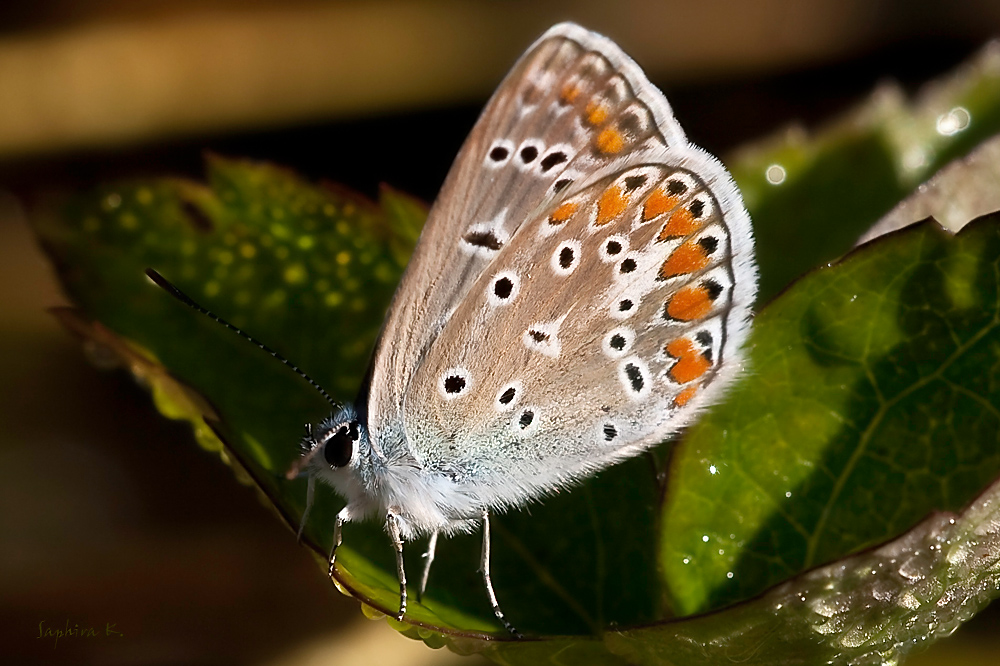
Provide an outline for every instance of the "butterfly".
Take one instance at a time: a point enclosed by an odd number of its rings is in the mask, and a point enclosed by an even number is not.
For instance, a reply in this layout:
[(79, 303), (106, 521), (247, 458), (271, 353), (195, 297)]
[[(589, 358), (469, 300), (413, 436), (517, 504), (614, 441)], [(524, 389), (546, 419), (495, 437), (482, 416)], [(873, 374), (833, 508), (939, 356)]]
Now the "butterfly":
[(519, 635), (500, 609), (490, 578), (490, 514), (521, 507), (660, 443), (691, 422), (719, 396), (742, 368), (741, 349), (748, 335), (757, 279), (751, 223), (731, 176), (717, 159), (688, 142), (662, 93), (614, 42), (574, 24), (562, 23), (545, 32), (515, 64), (485, 108), (449, 172), (388, 311), (366, 378), (355, 405), (335, 405), (334, 414), (306, 432), (301, 457), (288, 476), (309, 475), (305, 524), (317, 479), (332, 486), (347, 502), (335, 519), (329, 564), (332, 577), (344, 524), (369, 518), (382, 519), (395, 552), (400, 594), (398, 619), (406, 614), (407, 586), (402, 554), (405, 542), (430, 537), (419, 589), (424, 590), (439, 536), (483, 530), (482, 576), (495, 616), (512, 634)]

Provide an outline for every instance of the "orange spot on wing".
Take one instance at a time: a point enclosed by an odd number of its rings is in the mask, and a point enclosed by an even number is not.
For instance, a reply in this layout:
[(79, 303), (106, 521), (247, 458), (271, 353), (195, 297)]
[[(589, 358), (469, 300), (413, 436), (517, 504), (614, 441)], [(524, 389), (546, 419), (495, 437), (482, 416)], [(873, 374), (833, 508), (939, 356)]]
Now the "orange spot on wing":
[(709, 258), (706, 254), (704, 248), (698, 243), (691, 240), (679, 246), (663, 263), (659, 272), (659, 278), (664, 279), (690, 273), (705, 267), (709, 264)]
[(608, 154), (612, 154), (620, 152), (624, 146), (624, 136), (617, 130), (613, 128), (605, 128), (598, 136), (596, 140), (596, 147), (603, 153)]
[(712, 366), (709, 361), (694, 345), (691, 341), (685, 338), (679, 338), (666, 345), (665, 352), (677, 360), (670, 370), (669, 375), (677, 382), (683, 384), (693, 381), (704, 374)]
[(679, 201), (678, 197), (671, 195), (662, 188), (656, 188), (650, 195), (645, 202), (643, 210), (643, 217), (644, 221), (648, 221), (674, 208), (678, 205)]
[(602, 124), (607, 120), (609, 112), (607, 106), (601, 103), (592, 101), (587, 106), (585, 110), (588, 122), (592, 125), (597, 126)]
[(688, 236), (698, 230), (701, 225), (693, 216), (687, 208), (679, 208), (673, 212), (668, 221), (658, 236), (657, 240), (663, 241), (675, 238)]
[(700, 284), (683, 288), (672, 297), (667, 305), (667, 313), (671, 318), (681, 321), (690, 321), (704, 317), (711, 310), (712, 301), (707, 289)]
[(681, 391), (674, 399), (674, 404), (679, 407), (684, 407), (696, 393), (699, 387), (697, 386), (690, 386)]
[(560, 95), (560, 99), (567, 104), (572, 103), (575, 101), (581, 92), (579, 87), (573, 84), (566, 84), (562, 89)]
[(565, 202), (554, 210), (549, 217), (549, 223), (555, 225), (564, 223), (571, 217), (578, 207), (577, 203), (571, 202)]
[(625, 211), (628, 201), (619, 187), (613, 186), (605, 190), (598, 202), (596, 224), (600, 226), (606, 224), (616, 217), (620, 215)]

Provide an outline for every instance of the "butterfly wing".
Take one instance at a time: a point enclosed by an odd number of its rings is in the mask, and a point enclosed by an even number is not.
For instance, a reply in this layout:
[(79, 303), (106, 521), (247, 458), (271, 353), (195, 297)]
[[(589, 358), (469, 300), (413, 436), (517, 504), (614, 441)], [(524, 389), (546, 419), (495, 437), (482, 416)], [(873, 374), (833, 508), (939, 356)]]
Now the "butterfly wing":
[(388, 459), (406, 455), (407, 444), (402, 421), (403, 403), (414, 375), (459, 304), (487, 268), (498, 259), (523, 224), (572, 193), (584, 179), (614, 168), (632, 153), (687, 143), (662, 95), (646, 79), (637, 65), (608, 39), (572, 24), (559, 24), (548, 31), (522, 56), (494, 94), (456, 159), (433, 208), (390, 309), (377, 346), (362, 409), (367, 408), (368, 425), (376, 452)]
[(442, 331), (413, 378), (405, 406), (406, 430), (423, 465), (466, 485), (465, 494), (486, 505), (517, 505), (654, 445), (690, 422), (700, 409), (712, 402), (740, 366), (740, 349), (746, 337), (756, 283), (748, 221), (731, 181), (715, 159), (692, 149), (669, 151), (594, 181), (562, 203), (526, 223), (498, 260), (477, 280)]
[(519, 62), (489, 104), (459, 156), (432, 214), (390, 313), (373, 368), (369, 424), (374, 442), (386, 451), (401, 444), (415, 465), (451, 480), (468, 506), (516, 505), (656, 443), (685, 424), (720, 391), (739, 364), (738, 350), (745, 338), (756, 283), (750, 225), (738, 193), (725, 169), (713, 158), (687, 142), (662, 96), (613, 42), (575, 26), (565, 24), (551, 29)]

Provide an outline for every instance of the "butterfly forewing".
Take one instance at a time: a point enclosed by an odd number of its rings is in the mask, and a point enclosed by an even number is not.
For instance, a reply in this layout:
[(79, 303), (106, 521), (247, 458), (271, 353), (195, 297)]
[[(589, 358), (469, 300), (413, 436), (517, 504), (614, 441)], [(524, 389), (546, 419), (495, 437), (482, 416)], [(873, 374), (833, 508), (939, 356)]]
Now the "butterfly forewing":
[(365, 402), (374, 445), (389, 457), (407, 453), (400, 413), (411, 378), (453, 311), (485, 269), (495, 261), (523, 224), (585, 184), (638, 153), (686, 143), (666, 101), (645, 79), (638, 67), (609, 40), (571, 24), (550, 29), (517, 63), (489, 103), (458, 156), (439, 195), (389, 313), (376, 353)]

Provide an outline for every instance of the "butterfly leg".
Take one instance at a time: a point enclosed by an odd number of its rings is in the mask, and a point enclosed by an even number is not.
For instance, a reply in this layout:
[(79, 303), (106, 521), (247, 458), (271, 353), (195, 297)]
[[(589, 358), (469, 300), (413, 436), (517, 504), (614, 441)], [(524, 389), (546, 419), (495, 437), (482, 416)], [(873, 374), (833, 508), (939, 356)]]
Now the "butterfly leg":
[(499, 606), (492, 584), (490, 574), (490, 527), (488, 510), (484, 510), (482, 514), (483, 522), (483, 544), (480, 570), (482, 573), (487, 593), (494, 612), (497, 618), (506, 629), (516, 638), (521, 638), (522, 636), (508, 621)]
[(328, 575), (333, 578), (336, 552), (342, 541), (342, 527), (349, 517), (347, 506), (336, 515), (334, 527), (333, 540), (329, 557), (329, 568)]
[(397, 572), (400, 589), (400, 604), (397, 616), (397, 620), (402, 621), (406, 610), (407, 597), (406, 586), (406, 581), (403, 557), (403, 544), (398, 523), (398, 518), (394, 513), (389, 513), (386, 518), (387, 528), (395, 551)]
[(421, 601), (425, 591), (431, 567), (435, 557), (436, 547), (439, 532), (435, 531), (430, 536), (427, 549), (423, 555), (424, 561), (424, 566), (418, 590), (418, 601)]

